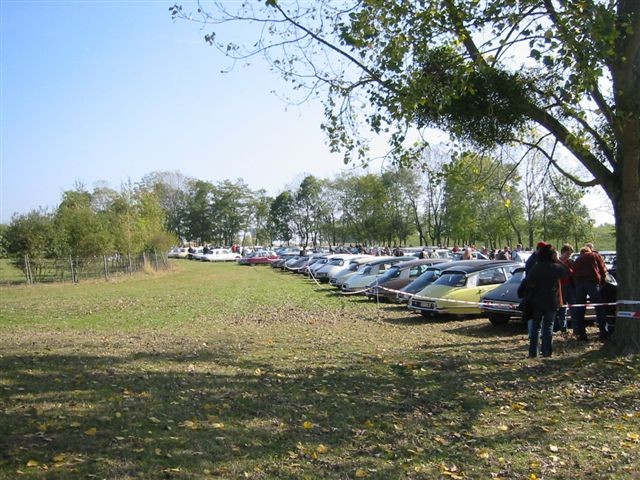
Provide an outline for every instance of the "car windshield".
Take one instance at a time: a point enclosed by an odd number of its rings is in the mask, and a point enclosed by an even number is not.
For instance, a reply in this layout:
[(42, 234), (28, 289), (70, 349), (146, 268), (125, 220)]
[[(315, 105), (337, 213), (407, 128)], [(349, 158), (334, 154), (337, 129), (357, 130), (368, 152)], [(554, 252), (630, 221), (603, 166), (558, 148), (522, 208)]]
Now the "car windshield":
[(362, 275), (369, 275), (371, 272), (372, 266), (366, 266), (361, 272)]
[(524, 277), (525, 272), (523, 271), (518, 271), (512, 275), (509, 279), (507, 283), (521, 283), (521, 282)]
[(461, 287), (466, 284), (467, 278), (465, 274), (461, 272), (455, 272), (457, 271), (449, 272), (444, 271), (441, 275), (434, 283), (434, 285), (442, 285), (454, 287)]
[(400, 275), (402, 269), (396, 266), (392, 266), (386, 273), (380, 277), (379, 281), (380, 283), (396, 278)]
[(329, 261), (329, 265), (336, 266), (342, 266), (344, 263), (344, 259), (336, 258), (334, 259), (332, 259)]
[(427, 271), (418, 277), (406, 287), (412, 291), (417, 291), (422, 289), (429, 284), (433, 282), (440, 276), (441, 270), (437, 269), (428, 269)]

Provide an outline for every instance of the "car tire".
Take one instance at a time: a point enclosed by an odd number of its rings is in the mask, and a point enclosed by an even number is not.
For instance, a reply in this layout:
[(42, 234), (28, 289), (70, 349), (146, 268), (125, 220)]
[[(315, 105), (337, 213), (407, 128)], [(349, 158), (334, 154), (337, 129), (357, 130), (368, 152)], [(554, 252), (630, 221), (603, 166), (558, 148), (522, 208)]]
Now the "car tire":
[(494, 325), (504, 325), (508, 323), (510, 319), (510, 315), (489, 314), (488, 317), (489, 321)]
[(430, 312), (425, 310), (421, 310), (420, 312), (423, 317), (429, 319), (431, 319), (433, 316), (434, 315)]

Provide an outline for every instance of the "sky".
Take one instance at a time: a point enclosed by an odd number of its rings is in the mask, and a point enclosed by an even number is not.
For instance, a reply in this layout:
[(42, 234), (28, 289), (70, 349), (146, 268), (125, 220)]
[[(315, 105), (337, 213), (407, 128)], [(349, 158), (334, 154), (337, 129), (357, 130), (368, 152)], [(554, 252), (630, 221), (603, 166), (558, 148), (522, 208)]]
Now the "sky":
[[(286, 84), (258, 58), (248, 67), (238, 66), (228, 73), (220, 73), (229, 67), (230, 62), (202, 39), (209, 32), (192, 23), (172, 20), (168, 9), (175, 1), (60, 1), (0, 0), (0, 223), (8, 223), (14, 213), (26, 213), (39, 207), (54, 209), (61, 200), (62, 193), (80, 183), (90, 190), (101, 181), (117, 190), (124, 184), (156, 171), (180, 171), (184, 175), (214, 182), (241, 178), (253, 189), (264, 189), (273, 196), (306, 173), (330, 179), (345, 169), (341, 155), (330, 153), (320, 126), (323, 116), (321, 104), (312, 102), (292, 107), (271, 92), (286, 92)], [(590, 195), (587, 200), (598, 222), (611, 221), (607, 202), (599, 195)], [(245, 32), (235, 31), (241, 39)]]

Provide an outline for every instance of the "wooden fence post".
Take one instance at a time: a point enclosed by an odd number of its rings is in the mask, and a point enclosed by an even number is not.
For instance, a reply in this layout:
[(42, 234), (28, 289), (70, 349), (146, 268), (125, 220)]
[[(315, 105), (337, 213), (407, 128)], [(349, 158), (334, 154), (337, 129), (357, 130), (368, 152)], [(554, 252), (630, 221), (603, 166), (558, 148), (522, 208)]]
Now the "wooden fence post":
[(105, 280), (108, 280), (108, 268), (107, 259), (106, 255), (103, 255), (104, 270), (104, 274)]
[(72, 256), (71, 255), (69, 256), (71, 275), (72, 283), (77, 283), (77, 280), (76, 275), (74, 271), (74, 268)]
[(29, 259), (28, 255), (24, 255), (24, 271), (26, 279), (28, 285), (32, 285), (32, 277), (30, 267)]

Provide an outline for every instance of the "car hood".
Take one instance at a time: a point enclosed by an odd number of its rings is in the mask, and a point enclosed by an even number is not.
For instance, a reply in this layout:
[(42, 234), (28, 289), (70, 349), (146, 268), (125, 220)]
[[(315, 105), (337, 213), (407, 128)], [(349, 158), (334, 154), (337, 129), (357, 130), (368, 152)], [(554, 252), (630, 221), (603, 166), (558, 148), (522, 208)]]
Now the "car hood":
[(419, 299), (417, 298), (439, 299), (450, 293), (454, 290), (458, 290), (460, 287), (454, 287), (443, 285), (430, 285), (415, 294), (414, 298)]
[(378, 275), (354, 275), (349, 277), (346, 283), (347, 288), (353, 288), (360, 287), (364, 288), (374, 281)]

